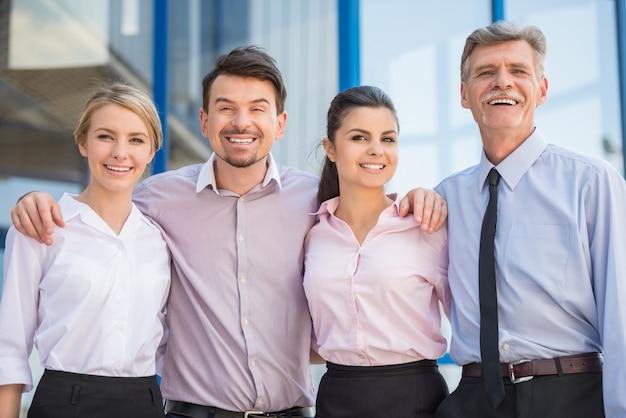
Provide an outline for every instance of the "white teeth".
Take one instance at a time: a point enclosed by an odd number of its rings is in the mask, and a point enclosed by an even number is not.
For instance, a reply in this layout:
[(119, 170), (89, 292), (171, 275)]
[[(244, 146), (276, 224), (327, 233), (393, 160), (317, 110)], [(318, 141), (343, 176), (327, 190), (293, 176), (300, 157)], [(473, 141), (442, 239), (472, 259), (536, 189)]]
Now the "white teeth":
[(123, 172), (127, 172), (131, 170), (131, 168), (129, 167), (122, 167), (108, 166), (107, 164), (106, 168), (113, 171)]
[(384, 168), (384, 165), (378, 164), (362, 164), (360, 165), (364, 168), (375, 170), (380, 170)]
[(229, 140), (231, 143), (240, 144), (248, 144), (253, 142), (253, 139), (249, 138), (242, 139), (236, 138), (229, 138)]
[(489, 102), (490, 105), (501, 104), (515, 105), (516, 103), (516, 101), (512, 99), (496, 99)]

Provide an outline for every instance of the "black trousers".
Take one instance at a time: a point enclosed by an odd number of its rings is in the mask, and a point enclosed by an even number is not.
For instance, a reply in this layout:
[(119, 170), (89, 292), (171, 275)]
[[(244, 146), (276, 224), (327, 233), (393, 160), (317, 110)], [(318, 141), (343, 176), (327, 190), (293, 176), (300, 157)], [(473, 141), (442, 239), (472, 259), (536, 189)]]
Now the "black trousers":
[(134, 378), (97, 376), (55, 371), (45, 370), (43, 375), (38, 385), (27, 418), (109, 418), (113, 417), (126, 418), (164, 418), (162, 397), (155, 376)]
[(602, 373), (582, 373), (559, 376), (548, 376), (536, 377), (529, 381), (515, 384), (511, 383), (508, 379), (504, 379), (505, 398), (496, 410), (492, 408), (487, 399), (481, 378), (462, 377), (459, 385), (441, 404), (437, 412), (437, 418), (605, 418), (604, 412), (602, 386)]
[(399, 365), (366, 367), (356, 366), (344, 366), (327, 363), (327, 373), (322, 377), (319, 387), (316, 404), (316, 418), (434, 418), (437, 407), (448, 393), (448, 389), (435, 360), (423, 360)]

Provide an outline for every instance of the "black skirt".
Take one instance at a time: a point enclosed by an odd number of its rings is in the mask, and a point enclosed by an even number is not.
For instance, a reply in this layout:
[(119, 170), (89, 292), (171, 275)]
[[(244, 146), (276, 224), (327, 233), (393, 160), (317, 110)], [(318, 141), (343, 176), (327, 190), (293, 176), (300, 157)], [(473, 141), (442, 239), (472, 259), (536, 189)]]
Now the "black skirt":
[(56, 418), (61, 417), (84, 418), (109, 418), (113, 417), (144, 418), (160, 418), (164, 417), (162, 396), (155, 376), (143, 377), (113, 377), (97, 376), (50, 370), (46, 369), (38, 385), (28, 413), (28, 418)]
[(359, 366), (343, 366), (327, 362), (327, 371), (320, 382), (316, 405), (316, 418), (433, 418), (438, 406), (448, 393), (447, 385), (439, 370), (435, 360), (423, 360), (415, 362), (397, 365), (365, 367)]

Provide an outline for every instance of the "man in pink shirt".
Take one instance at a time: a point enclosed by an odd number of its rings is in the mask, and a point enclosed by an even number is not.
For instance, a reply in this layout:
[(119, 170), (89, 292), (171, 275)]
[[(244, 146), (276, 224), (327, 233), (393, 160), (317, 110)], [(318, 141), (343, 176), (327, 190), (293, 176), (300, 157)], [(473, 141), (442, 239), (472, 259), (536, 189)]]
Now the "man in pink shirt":
[[(277, 164), (270, 152), (273, 143), (284, 135), (287, 117), (284, 107), (286, 94), (281, 74), (271, 57), (258, 48), (245, 46), (219, 58), (214, 68), (203, 80), (203, 106), (199, 114), (202, 132), (209, 140), (214, 153), (207, 162), (153, 176), (135, 188), (134, 203), (161, 226), (173, 257), (173, 274), (168, 313), (170, 333), (162, 381), (162, 389), (169, 417), (252, 417), (251, 410), (280, 416), (306, 416), (315, 400), (310, 373), (310, 350), (311, 322), (302, 285), (303, 263), (303, 241), (314, 220), (318, 179), (309, 173)], [(24, 198), (11, 214), (16, 227), (45, 242), (51, 239), (50, 199), (32, 192)], [(423, 222), (423, 228), (433, 231), (445, 221), (445, 206), (435, 193), (426, 190), (416, 198), (415, 212), (431, 222)], [(42, 222), (37, 212), (48, 214)], [(29, 223), (33, 217), (38, 228)]]

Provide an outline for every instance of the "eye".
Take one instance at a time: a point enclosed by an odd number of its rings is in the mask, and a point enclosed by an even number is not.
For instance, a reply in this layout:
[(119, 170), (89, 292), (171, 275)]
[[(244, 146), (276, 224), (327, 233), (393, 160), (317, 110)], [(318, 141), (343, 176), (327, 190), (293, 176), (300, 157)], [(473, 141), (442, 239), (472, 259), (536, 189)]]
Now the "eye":
[(478, 77), (487, 77), (492, 75), (493, 73), (493, 71), (483, 71), (478, 74)]
[(392, 143), (396, 142), (396, 139), (393, 137), (386, 137), (382, 139), (383, 142)]
[(135, 137), (130, 139), (130, 142), (135, 143), (137, 143), (142, 144), (146, 142), (143, 138), (142, 138)]
[(253, 108), (252, 111), (255, 112), (264, 113), (265, 111), (265, 109), (263, 108)]
[(104, 140), (113, 140), (112, 136), (108, 134), (99, 134), (98, 136), (97, 134), (97, 139)]
[(356, 135), (352, 137), (352, 140), (355, 141), (366, 141), (367, 139), (367, 138), (361, 135)]

